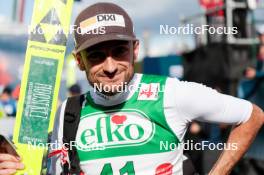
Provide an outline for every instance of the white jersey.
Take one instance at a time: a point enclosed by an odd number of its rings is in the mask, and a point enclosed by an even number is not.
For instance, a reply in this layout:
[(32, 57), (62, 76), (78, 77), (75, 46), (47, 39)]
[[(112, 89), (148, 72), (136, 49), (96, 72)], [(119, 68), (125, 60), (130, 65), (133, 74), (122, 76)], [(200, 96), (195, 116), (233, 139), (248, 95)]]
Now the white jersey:
[[(217, 91), (197, 83), (180, 81), (175, 78), (170, 78), (138, 74), (135, 74), (128, 87), (127, 91), (115, 95), (110, 97), (100, 93), (91, 88), (87, 94), (84, 102), (79, 127), (76, 136), (77, 147), (81, 168), (86, 175), (104, 175), (108, 174), (119, 175), (123, 174), (134, 175), (143, 175), (154, 174), (163, 175), (182, 174), (183, 151), (181, 147), (177, 145), (182, 142), (189, 123), (194, 120), (217, 123), (236, 124), (240, 124), (247, 121), (251, 115), (252, 109), (252, 104), (247, 101), (230, 96), (218, 93)], [(62, 143), (63, 131), (63, 120), (66, 101), (62, 105), (54, 129), (52, 138), (53, 142), (57, 142)], [(58, 156), (52, 159), (50, 170), (51, 174), (59, 174), (62, 170)], [(177, 149), (166, 148), (165, 144), (176, 144)]]

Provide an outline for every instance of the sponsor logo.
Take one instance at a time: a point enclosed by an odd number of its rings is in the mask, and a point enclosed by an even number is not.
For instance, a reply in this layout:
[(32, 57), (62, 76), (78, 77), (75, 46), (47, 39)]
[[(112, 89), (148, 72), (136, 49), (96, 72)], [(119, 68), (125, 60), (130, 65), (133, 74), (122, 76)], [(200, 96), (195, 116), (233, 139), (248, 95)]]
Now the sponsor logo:
[(122, 110), (117, 112), (115, 111), (109, 111), (97, 113), (90, 114), (82, 118), (79, 125), (79, 129), (76, 136), (76, 145), (79, 150), (88, 151), (95, 147), (104, 147), (105, 149), (114, 147), (133, 146), (144, 144), (150, 140), (154, 134), (155, 129), (154, 125), (146, 115), (140, 111), (134, 110)]
[(99, 15), (95, 16), (97, 17), (97, 20), (98, 22), (103, 21), (116, 21), (116, 15), (114, 14), (101, 14), (103, 15)]
[(92, 30), (97, 29), (103, 27), (110, 26), (114, 26), (125, 27), (125, 21), (123, 16), (118, 14), (98, 14), (98, 15), (91, 17), (85, 20), (80, 23), (81, 33), (82, 34), (84, 34)]
[(172, 175), (172, 173), (173, 165), (170, 163), (166, 163), (159, 165), (156, 169), (155, 175)]
[(158, 98), (159, 86), (161, 85), (158, 83), (152, 83), (148, 84), (142, 83), (140, 89), (138, 97), (138, 100), (157, 100)]

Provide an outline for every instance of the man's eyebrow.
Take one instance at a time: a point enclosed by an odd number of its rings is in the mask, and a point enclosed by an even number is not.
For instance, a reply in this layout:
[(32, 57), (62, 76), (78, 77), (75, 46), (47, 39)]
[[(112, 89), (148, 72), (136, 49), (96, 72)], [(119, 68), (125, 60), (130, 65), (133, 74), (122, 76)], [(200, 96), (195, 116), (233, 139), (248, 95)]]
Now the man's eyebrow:
[(101, 49), (99, 48), (91, 48), (84, 50), (88, 53), (91, 52), (101, 51)]
[(87, 52), (101, 51), (102, 50), (106, 48), (110, 48), (108, 47), (113, 48), (119, 46), (125, 46), (129, 45), (129, 42), (122, 42), (124, 43), (119, 43), (115, 44), (112, 46), (106, 46), (101, 48), (95, 47), (94, 48), (92, 47), (85, 50)]

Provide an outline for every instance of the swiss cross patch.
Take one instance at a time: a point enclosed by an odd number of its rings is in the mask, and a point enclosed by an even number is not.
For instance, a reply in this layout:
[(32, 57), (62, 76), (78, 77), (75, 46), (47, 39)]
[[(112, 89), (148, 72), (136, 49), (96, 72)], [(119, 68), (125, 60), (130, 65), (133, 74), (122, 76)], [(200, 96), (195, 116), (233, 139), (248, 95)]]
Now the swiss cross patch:
[(152, 83), (148, 84), (142, 83), (140, 89), (138, 96), (138, 100), (157, 100), (158, 98), (159, 86), (161, 85), (158, 83)]

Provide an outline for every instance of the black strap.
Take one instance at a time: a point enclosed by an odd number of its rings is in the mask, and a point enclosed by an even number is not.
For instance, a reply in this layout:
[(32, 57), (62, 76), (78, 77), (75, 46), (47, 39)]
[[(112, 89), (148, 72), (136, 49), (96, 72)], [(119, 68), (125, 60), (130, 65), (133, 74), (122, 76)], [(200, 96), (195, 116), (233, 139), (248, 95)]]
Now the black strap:
[[(80, 96), (69, 97), (66, 104), (64, 116), (63, 135), (63, 143), (67, 143), (69, 145), (71, 141), (75, 141), (77, 131), (80, 120), (80, 114), (82, 106), (82, 104), (84, 100), (84, 95), (80, 95)], [(79, 175), (81, 171), (79, 163), (80, 163), (79, 157), (78, 157), (76, 148), (72, 146), (72, 149), (68, 149), (68, 153), (70, 162), (70, 168), (68, 163), (64, 163), (62, 175), (66, 175), (70, 174)]]

